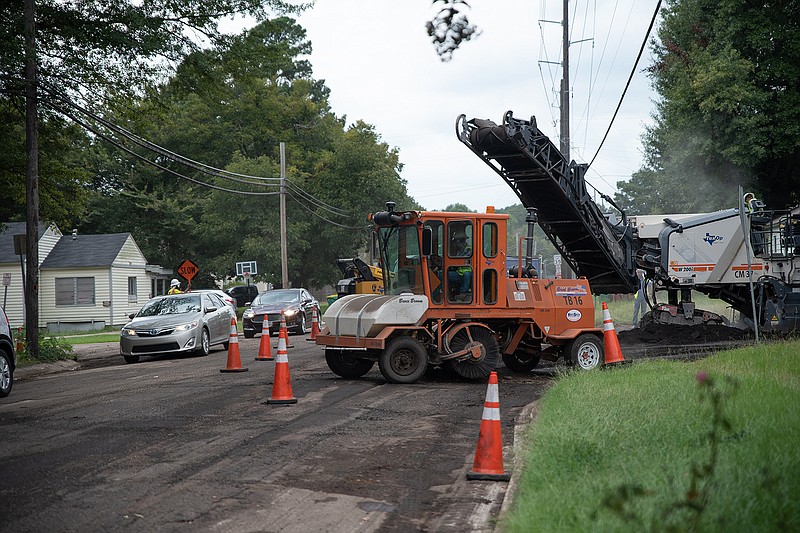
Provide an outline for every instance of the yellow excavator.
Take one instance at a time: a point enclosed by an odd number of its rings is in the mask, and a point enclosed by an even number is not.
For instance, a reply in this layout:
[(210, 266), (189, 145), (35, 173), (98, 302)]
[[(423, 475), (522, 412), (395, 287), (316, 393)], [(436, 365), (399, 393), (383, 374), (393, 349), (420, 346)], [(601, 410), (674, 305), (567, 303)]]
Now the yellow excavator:
[(378, 267), (369, 265), (358, 257), (349, 259), (338, 259), (337, 263), (344, 276), (337, 284), (337, 289), (338, 297), (342, 297), (350, 294), (383, 294), (384, 290), (382, 270)]

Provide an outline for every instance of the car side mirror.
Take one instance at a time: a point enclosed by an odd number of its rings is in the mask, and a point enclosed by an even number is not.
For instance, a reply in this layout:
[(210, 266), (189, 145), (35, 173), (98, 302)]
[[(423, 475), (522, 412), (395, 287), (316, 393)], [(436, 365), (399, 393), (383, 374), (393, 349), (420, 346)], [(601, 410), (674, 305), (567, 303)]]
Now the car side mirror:
[(252, 301), (249, 301), (245, 302), (245, 307), (250, 307), (252, 303)]
[(135, 313), (130, 313), (128, 316), (129, 319), (133, 319), (135, 317)]
[(210, 313), (215, 312), (219, 309), (216, 307), (215, 307), (211, 306), (213, 307), (208, 307), (204, 309), (205, 314), (206, 313)]

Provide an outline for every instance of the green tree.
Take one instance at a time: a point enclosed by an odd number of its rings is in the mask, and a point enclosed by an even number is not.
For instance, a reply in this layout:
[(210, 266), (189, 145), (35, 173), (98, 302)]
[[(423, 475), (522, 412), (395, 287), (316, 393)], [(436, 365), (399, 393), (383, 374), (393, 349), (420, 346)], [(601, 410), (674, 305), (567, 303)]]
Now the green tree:
[(38, 224), (40, 216), (39, 187), (39, 100), (57, 109), (74, 101), (97, 101), (112, 93), (132, 95), (148, 86), (151, 81), (188, 52), (199, 47), (194, 37), (199, 35), (213, 42), (220, 38), (217, 24), (220, 18), (244, 14), (264, 19), (267, 6), (287, 9), (281, 0), (176, 0), (168, 2), (143, 2), (135, 0), (100, 0), (93, 2), (78, 0), (12, 0), (4, 2), (0, 18), (0, 93), (25, 100), (25, 158), (27, 261), (25, 302), (28, 351), (38, 357)]
[[(526, 241), (520, 238), (527, 238), (528, 226), (526, 221), (527, 211), (525, 207), (521, 204), (514, 204), (503, 208), (497, 209), (496, 212), (502, 214), (507, 214), (510, 216), (507, 227), (507, 253), (511, 256), (518, 256), (521, 252), (524, 257), (526, 251)], [(555, 248), (549, 240), (542, 229), (537, 225), (534, 229), (534, 255), (543, 257), (546, 263), (551, 260), (553, 255), (557, 253)]]
[(769, 4), (723, 0), (669, 0), (663, 12), (663, 20), (654, 49), (657, 58), (651, 70), (654, 86), (661, 98), (657, 108), (655, 125), (649, 128), (644, 139), (647, 156), (644, 168), (635, 174), (630, 182), (621, 184), (617, 200), (625, 206), (646, 212), (698, 211), (736, 205), (736, 191), (739, 184), (756, 191), (772, 208), (800, 202), (800, 74), (800, 21), (795, 15), (800, 5), (797, 1), (783, 0)]
[[(88, 168), (87, 152), (90, 148), (89, 138), (81, 128), (52, 113), (46, 113), (41, 121), (40, 134), (41, 153), (39, 171), (40, 218), (47, 222), (54, 222), (63, 230), (71, 230), (82, 216), (86, 193), (86, 186), (90, 183), (92, 175)], [(24, 106), (19, 98), (0, 96), (0, 145), (3, 149), (0, 153), (0, 188), (3, 192), (3, 201), (0, 207), (0, 221), (25, 221), (26, 190), (25, 173), (26, 162), (25, 147)]]
[[(98, 177), (91, 215), (86, 219), (87, 231), (123, 231), (130, 227), (148, 259), (170, 267), (188, 256), (213, 278), (221, 278), (230, 273), (236, 261), (256, 260), (260, 268), (255, 279), (281, 285), (278, 179), (280, 172), (279, 143), (285, 142), (288, 180), (287, 199), (288, 270), (291, 284), (315, 287), (334, 283), (340, 275), (334, 259), (356, 255), (367, 246), (367, 214), (381, 209), (389, 198), (410, 209), (416, 206), (406, 193), (397, 151), (382, 142), (372, 126), (359, 122), (348, 127), (330, 111), (325, 84), (312, 79), (310, 65), (297, 57), (310, 53), (304, 30), (289, 18), (268, 20), (210, 50), (193, 53), (157, 93), (140, 101), (129, 111), (120, 111), (118, 121), (173, 152), (240, 176), (211, 176), (165, 161), (165, 165), (188, 175), (192, 182), (127, 158), (108, 156)], [(260, 176), (260, 181), (241, 176)]]
[(466, 213), (477, 212), (470, 209), (466, 204), (460, 203), (454, 203), (446, 206), (443, 210), (445, 212), (468, 212)]

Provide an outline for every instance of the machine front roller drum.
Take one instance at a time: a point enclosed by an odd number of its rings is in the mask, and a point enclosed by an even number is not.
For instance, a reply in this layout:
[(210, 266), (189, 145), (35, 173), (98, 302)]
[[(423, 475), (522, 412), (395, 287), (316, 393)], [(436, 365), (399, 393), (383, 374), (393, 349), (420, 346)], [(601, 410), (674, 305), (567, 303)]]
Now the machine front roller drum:
[(352, 357), (347, 351), (333, 348), (326, 348), (325, 353), (326, 361), (330, 370), (339, 376), (346, 379), (354, 379), (362, 377), (371, 370), (374, 365), (374, 361), (368, 359)]
[(416, 382), (426, 371), (428, 364), (428, 357), (426, 349), (417, 339), (407, 336), (399, 336), (388, 342), (378, 359), (379, 369), (386, 380), (391, 383), (399, 383), (406, 384)]

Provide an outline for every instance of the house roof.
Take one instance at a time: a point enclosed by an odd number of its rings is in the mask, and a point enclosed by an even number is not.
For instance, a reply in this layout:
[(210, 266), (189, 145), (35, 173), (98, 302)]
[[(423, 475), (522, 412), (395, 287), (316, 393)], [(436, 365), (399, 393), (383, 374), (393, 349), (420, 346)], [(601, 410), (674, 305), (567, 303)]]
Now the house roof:
[[(14, 253), (13, 236), (19, 234), (26, 234), (26, 222), (2, 222), (0, 225), (0, 263), (3, 263), (19, 261), (19, 257)], [(40, 222), (38, 229), (38, 235), (41, 237), (47, 229), (46, 225)]]
[(131, 233), (116, 233), (118, 234), (78, 235), (76, 239), (69, 235), (62, 236), (47, 257), (41, 264), (41, 269), (50, 268), (101, 267), (111, 266), (129, 237)]

